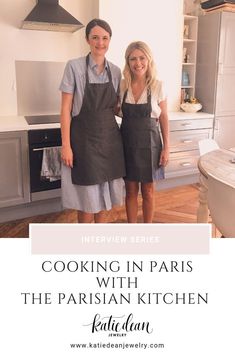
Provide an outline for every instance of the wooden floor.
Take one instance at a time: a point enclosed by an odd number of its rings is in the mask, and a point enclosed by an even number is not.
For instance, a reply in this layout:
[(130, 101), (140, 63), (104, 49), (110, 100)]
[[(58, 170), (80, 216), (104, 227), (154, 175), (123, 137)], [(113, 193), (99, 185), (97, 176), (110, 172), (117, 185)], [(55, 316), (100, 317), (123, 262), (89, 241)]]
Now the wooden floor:
[[(156, 192), (155, 193), (155, 208), (154, 223), (196, 223), (196, 215), (198, 204), (198, 185), (194, 184)], [(0, 224), (0, 237), (11, 237), (24, 238), (29, 236), (29, 223), (77, 223), (77, 212), (75, 211), (66, 210), (66, 211), (37, 216), (15, 221)], [(125, 207), (119, 207), (107, 212), (107, 222), (112, 223), (126, 223)], [(139, 199), (138, 222), (142, 222), (141, 207), (141, 197)]]

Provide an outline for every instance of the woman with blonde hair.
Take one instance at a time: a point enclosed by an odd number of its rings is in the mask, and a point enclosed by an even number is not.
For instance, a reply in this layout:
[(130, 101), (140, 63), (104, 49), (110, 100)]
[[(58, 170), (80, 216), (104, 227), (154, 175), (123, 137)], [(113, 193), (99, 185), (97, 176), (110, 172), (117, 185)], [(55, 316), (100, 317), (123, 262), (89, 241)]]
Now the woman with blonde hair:
[[(153, 219), (154, 205), (154, 181), (164, 178), (164, 172), (163, 168), (167, 164), (169, 156), (169, 133), (167, 109), (167, 103), (162, 86), (162, 82), (157, 79), (156, 74), (155, 65), (152, 54), (146, 43), (138, 41), (132, 43), (127, 47), (125, 55), (124, 79), (121, 83), (121, 110), (122, 120), (121, 131), (123, 139), (126, 168), (125, 187), (126, 185), (126, 206), (127, 218), (129, 223), (136, 223), (138, 207), (137, 199), (140, 184), (143, 201), (142, 207), (144, 223), (151, 223)], [(160, 125), (162, 138), (159, 131), (159, 123)]]

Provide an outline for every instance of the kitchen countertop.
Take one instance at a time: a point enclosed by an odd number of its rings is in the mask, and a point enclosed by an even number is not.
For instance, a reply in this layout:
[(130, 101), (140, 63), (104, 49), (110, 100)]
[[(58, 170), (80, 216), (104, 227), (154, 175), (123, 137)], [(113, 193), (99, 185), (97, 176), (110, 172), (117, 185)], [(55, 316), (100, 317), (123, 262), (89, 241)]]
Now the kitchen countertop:
[(29, 125), (25, 119), (24, 116), (0, 116), (0, 132), (15, 131), (19, 131), (39, 129), (41, 129), (60, 128), (60, 124), (58, 123), (45, 124), (41, 124)]
[(181, 111), (177, 111), (175, 112), (168, 112), (168, 116), (170, 121), (175, 121), (184, 119), (188, 120), (193, 119), (203, 119), (214, 118), (214, 114), (206, 113), (204, 112), (188, 113)]
[[(23, 131), (39, 129), (43, 129), (60, 128), (60, 123), (40, 124), (29, 125), (26, 121), (24, 117), (25, 116), (0, 116), (0, 132), (15, 131)], [(205, 112), (191, 113), (187, 113), (179, 111), (180, 112), (168, 112), (169, 120), (177, 120), (186, 119), (188, 120), (198, 118), (202, 119), (213, 118), (214, 116), (213, 114), (203, 113)], [(117, 117), (117, 122), (120, 123), (121, 119)]]

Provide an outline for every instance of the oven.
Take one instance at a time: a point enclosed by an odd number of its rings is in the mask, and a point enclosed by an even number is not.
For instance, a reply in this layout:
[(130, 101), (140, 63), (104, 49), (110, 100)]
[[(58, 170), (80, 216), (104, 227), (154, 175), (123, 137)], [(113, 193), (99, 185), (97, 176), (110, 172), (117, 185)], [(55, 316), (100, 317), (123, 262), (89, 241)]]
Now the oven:
[(61, 133), (60, 128), (51, 128), (53, 129), (28, 130), (29, 154), (30, 178), (30, 182), (31, 200), (33, 201), (55, 197), (59, 197), (60, 193), (61, 181), (59, 180), (50, 181), (50, 179), (42, 178), (41, 173), (43, 154), (44, 149), (50, 147), (61, 146)]

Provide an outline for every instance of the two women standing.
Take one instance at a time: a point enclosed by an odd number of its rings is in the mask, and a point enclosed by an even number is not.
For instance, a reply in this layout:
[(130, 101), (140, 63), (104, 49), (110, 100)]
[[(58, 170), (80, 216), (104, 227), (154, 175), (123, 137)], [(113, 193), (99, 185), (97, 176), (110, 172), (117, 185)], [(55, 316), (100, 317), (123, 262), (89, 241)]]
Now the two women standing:
[[(132, 43), (126, 51), (126, 63), (122, 85), (121, 100), (121, 107), (123, 118), (121, 129), (123, 141), (115, 118), (117, 111), (119, 91), (119, 85), (121, 77), (120, 70), (114, 65), (105, 59), (112, 33), (109, 25), (104, 20), (97, 19), (90, 21), (86, 28), (86, 39), (90, 47), (90, 53), (85, 57), (69, 61), (66, 67), (60, 88), (62, 92), (61, 125), (62, 137), (62, 197), (64, 207), (78, 210), (78, 221), (89, 223), (94, 219), (95, 222), (104, 222), (104, 210), (110, 209), (115, 205), (121, 205), (124, 198), (123, 177), (125, 177), (126, 191), (126, 205), (128, 222), (137, 222), (137, 197), (140, 182), (143, 198), (143, 210), (144, 222), (151, 222), (153, 213), (153, 181), (158, 177), (160, 165), (164, 166), (168, 158), (168, 129), (166, 107), (166, 103), (161, 90), (161, 84), (156, 79), (154, 73), (154, 66), (150, 52), (146, 45), (140, 42)], [(156, 119), (159, 119), (164, 145), (163, 150)], [(125, 151), (124, 158), (123, 146)]]

